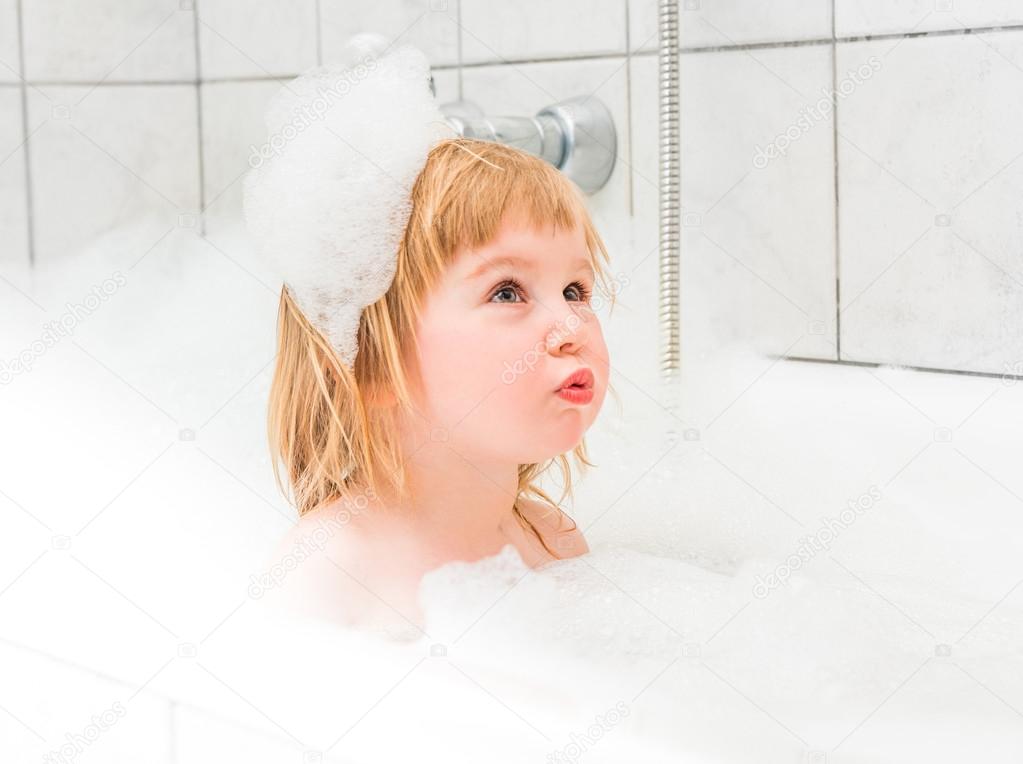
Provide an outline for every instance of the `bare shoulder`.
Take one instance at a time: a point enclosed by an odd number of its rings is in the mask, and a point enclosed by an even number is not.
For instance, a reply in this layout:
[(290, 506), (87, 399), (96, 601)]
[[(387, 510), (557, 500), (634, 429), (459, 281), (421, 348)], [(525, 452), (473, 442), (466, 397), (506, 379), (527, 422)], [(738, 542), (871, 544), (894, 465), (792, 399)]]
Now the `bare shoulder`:
[(403, 630), (420, 622), (422, 615), (418, 604), (415, 573), (416, 548), (411, 539), (390, 531), (372, 516), (372, 510), (349, 512), (339, 502), (304, 514), (281, 540), (274, 555), (275, 560), (269, 569), (280, 582), (274, 593), (277, 607), (301, 617), (370, 629)]
[(532, 523), (541, 534), (549, 547), (557, 552), (561, 558), (575, 557), (588, 553), (590, 550), (582, 531), (571, 517), (558, 507), (534, 499), (520, 498), (519, 505), (524, 517)]
[(326, 508), (303, 515), (281, 538), (266, 563), (260, 586), (268, 590), (270, 603), (297, 615), (346, 624), (358, 622), (373, 603), (362, 581), (367, 574), (367, 560), (353, 524), (334, 510)]
[(312, 559), (320, 552), (324, 553), (321, 557), (341, 556), (350, 561), (359, 548), (357, 536), (357, 527), (352, 516), (341, 512), (334, 507), (328, 506), (310, 512), (298, 518), (297, 522), (283, 535), (276, 548), (274, 557), (278, 558), (291, 554), (306, 559)]

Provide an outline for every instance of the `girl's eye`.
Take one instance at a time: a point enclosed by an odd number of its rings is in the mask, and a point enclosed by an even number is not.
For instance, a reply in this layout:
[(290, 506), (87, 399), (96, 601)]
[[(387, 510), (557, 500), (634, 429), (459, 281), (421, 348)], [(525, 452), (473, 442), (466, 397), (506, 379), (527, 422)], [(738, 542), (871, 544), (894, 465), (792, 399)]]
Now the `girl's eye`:
[(583, 282), (575, 281), (566, 288), (566, 290), (574, 290), (578, 295), (577, 300), (583, 302), (588, 302), (590, 295), (590, 291)]
[(495, 302), (515, 302), (515, 297), (519, 296), (522, 290), (521, 285), (513, 279), (508, 279), (498, 286), (498, 288), (493, 293), (491, 299), (500, 295), (511, 295), (511, 299), (499, 299)]
[[(505, 279), (492, 294), (491, 301), (502, 302), (516, 302), (516, 297), (521, 297), (523, 290), (520, 284), (513, 279)], [(574, 281), (566, 287), (566, 293), (573, 294), (576, 296), (568, 298), (581, 302), (588, 302), (590, 295), (590, 290), (581, 281)], [(509, 296), (508, 299), (501, 299), (493, 300), (501, 295)]]

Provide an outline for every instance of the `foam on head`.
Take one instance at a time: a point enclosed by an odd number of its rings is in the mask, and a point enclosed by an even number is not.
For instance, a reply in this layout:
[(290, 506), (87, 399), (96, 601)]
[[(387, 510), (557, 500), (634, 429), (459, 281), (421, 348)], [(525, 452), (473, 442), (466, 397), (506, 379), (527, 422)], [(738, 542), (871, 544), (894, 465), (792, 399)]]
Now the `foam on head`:
[(271, 102), (265, 114), (268, 140), (249, 160), (253, 167), (244, 183), (244, 214), (255, 246), (279, 272), (305, 316), (326, 335), (344, 365), (353, 366), (357, 351), (357, 331), (362, 310), (383, 296), (394, 278), (398, 246), (411, 212), (410, 190), (434, 143), (452, 135), (429, 88), (429, 64), (421, 51), (409, 45), (391, 46), (379, 35), (360, 35), (349, 41), (338, 62), (311, 69), (285, 86)]

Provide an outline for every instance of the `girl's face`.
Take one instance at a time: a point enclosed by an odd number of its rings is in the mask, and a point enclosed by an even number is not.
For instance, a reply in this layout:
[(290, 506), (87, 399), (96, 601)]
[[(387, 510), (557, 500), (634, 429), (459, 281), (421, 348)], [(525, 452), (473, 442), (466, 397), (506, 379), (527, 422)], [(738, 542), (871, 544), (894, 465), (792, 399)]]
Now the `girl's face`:
[[(452, 449), (466, 458), (508, 461), (518, 464), (542, 462), (575, 447), (598, 414), (604, 400), (609, 376), (609, 360), (601, 326), (586, 302), (594, 287), (594, 276), (581, 226), (571, 230), (535, 229), (515, 216), (506, 216), (493, 240), (475, 250), (462, 248), (425, 301), (418, 330), (420, 380), (415, 393), (422, 411)], [(583, 369), (592, 373), (592, 395), (557, 392), (569, 376)]]

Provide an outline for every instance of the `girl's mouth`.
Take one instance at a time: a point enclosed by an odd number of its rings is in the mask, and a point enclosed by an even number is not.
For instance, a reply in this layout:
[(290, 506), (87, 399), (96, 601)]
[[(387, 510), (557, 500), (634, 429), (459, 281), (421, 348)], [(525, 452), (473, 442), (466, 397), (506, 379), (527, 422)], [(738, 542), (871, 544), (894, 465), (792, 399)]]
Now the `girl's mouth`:
[(585, 388), (574, 386), (564, 388), (560, 389), (557, 393), (561, 398), (571, 403), (583, 405), (590, 403), (594, 395), (592, 388)]
[(594, 396), (593, 386), (594, 378), (592, 371), (584, 366), (565, 379), (556, 392), (561, 398), (571, 403), (583, 405), (590, 403)]

